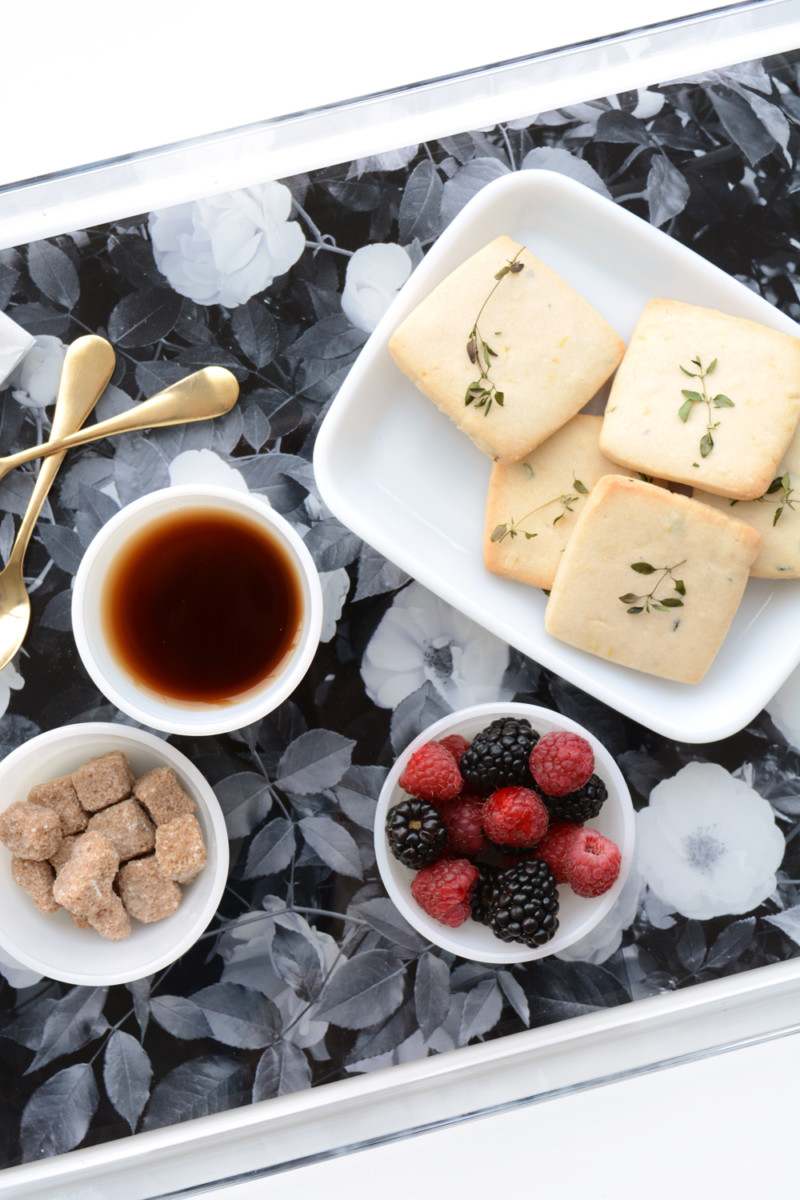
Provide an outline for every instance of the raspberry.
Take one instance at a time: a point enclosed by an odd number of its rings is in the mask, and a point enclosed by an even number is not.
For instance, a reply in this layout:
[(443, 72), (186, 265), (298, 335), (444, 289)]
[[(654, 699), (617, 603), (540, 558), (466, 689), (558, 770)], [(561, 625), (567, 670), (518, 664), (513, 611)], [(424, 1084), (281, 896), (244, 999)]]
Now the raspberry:
[(478, 868), (466, 859), (443, 859), (421, 869), (411, 883), (411, 895), (424, 911), (442, 924), (451, 927), (458, 927), (471, 916), (470, 901), (478, 883), (479, 875)]
[(588, 741), (580, 735), (567, 731), (553, 731), (542, 736), (534, 747), (530, 756), (530, 769), (535, 781), (544, 792), (553, 797), (561, 797), (582, 787), (589, 781), (594, 769), (594, 753)]
[(452, 753), (458, 767), (464, 753), (468, 748), (470, 743), (466, 738), (458, 734), (450, 734), (441, 739), (439, 744), (445, 747)]
[(607, 891), (619, 876), (621, 864), (621, 852), (613, 841), (591, 828), (579, 828), (576, 833), (566, 855), (565, 865), (569, 884), (576, 894), (583, 897), (596, 897)]
[(566, 857), (573, 840), (579, 831), (575, 824), (562, 821), (551, 823), (546, 835), (536, 848), (536, 856), (548, 863), (558, 884), (562, 884), (568, 882), (568, 875), (566, 867)]
[(482, 819), (484, 830), (489, 838), (498, 845), (505, 847), (530, 847), (536, 845), (544, 836), (547, 830), (549, 819), (546, 807), (536, 792), (525, 787), (513, 785), (496, 790), (484, 803)]
[(473, 858), (487, 848), (487, 840), (481, 821), (484, 798), (472, 793), (462, 792), (459, 796), (440, 805), (439, 813), (447, 832), (447, 851), (458, 857)]
[(444, 822), (436, 808), (428, 802), (420, 799), (408, 798), (389, 809), (385, 825), (389, 847), (394, 857), (412, 869), (419, 869), (439, 857), (445, 850), (448, 836)]
[(399, 786), (411, 795), (437, 804), (453, 798), (462, 790), (463, 782), (452, 752), (437, 742), (428, 742), (414, 752), (411, 756), (399, 780)]

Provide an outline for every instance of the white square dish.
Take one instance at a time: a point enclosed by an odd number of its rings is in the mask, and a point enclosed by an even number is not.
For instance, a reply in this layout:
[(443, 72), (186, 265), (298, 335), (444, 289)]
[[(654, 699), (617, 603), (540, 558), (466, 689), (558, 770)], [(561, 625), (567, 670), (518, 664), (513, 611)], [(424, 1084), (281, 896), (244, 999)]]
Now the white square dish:
[(424, 258), (375, 330), (332, 404), (317, 438), (313, 465), (322, 497), (336, 517), (385, 556), (455, 607), (528, 656), (624, 714), (675, 740), (707, 744), (742, 729), (764, 706), (800, 660), (800, 595), (796, 581), (751, 580), (722, 648), (701, 684), (687, 685), (661, 680), (605, 661), (556, 641), (544, 631), (545, 596), (541, 591), (488, 574), (483, 565), (481, 543), (490, 461), (395, 367), (388, 349), (389, 338), (403, 317), (455, 267), (492, 238), (505, 232), (558, 272), (627, 340), (644, 305), (653, 297), (673, 298), (743, 316), (800, 337), (798, 326), (749, 289), (657, 229), (584, 186), (552, 172), (532, 170), (510, 174), (486, 186), (460, 213)]

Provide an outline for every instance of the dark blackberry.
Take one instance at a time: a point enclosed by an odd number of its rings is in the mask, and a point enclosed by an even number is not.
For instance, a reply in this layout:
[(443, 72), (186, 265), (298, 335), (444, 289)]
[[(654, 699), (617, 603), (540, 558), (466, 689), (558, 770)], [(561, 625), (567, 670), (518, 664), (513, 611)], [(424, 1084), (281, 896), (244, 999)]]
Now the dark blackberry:
[(607, 787), (597, 775), (593, 774), (587, 783), (580, 789), (561, 797), (552, 797), (540, 792), (543, 801), (553, 819), (580, 824), (597, 816), (608, 796)]
[(463, 779), (472, 787), (482, 792), (488, 792), (510, 784), (532, 785), (532, 779), (528, 764), (531, 752), (539, 737), (526, 718), (498, 718), (476, 735), (460, 760), (460, 768)]
[(395, 858), (412, 869), (419, 869), (431, 863), (440, 856), (446, 846), (447, 838), (446, 828), (436, 808), (429, 802), (414, 798), (408, 798), (388, 810), (385, 828), (390, 849)]
[(498, 877), (489, 907), (488, 924), (496, 936), (505, 941), (520, 942), (531, 947), (537, 947), (549, 941), (556, 933), (559, 923), (556, 915), (559, 909), (557, 885), (551, 870), (547, 863), (534, 857), (520, 861), (502, 871)]
[(472, 918), (482, 924), (488, 924), (488, 913), (492, 895), (498, 875), (498, 869), (486, 863), (476, 862), (479, 874), (478, 882), (471, 898), (471, 906)]

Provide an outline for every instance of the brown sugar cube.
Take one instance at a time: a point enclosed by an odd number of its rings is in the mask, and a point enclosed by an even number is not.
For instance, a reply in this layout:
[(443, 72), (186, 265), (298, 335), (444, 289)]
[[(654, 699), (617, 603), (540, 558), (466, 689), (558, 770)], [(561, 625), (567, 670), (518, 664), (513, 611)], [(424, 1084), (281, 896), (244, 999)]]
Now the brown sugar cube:
[(80, 835), (70, 835), (63, 838), (57, 852), (47, 860), (57, 873), (69, 859), (74, 845), (77, 841)]
[(30, 860), (41, 861), (48, 859), (57, 852), (62, 839), (61, 824), (57, 813), (51, 808), (18, 800), (0, 815), (0, 841), (16, 856)]
[(88, 830), (103, 834), (112, 843), (122, 862), (153, 850), (155, 842), (155, 829), (149, 817), (140, 804), (135, 799), (127, 799), (108, 807), (93, 815), (88, 822)]
[(156, 860), (161, 871), (166, 877), (180, 883), (188, 883), (197, 876), (206, 864), (207, 854), (200, 827), (196, 819), (190, 815), (185, 815), (157, 827), (155, 843), (156, 849)]
[(84, 929), (90, 927), (89, 922), (86, 918), (77, 916), (75, 913), (69, 913), (73, 925), (77, 928)]
[(108, 906), (95, 911), (89, 914), (87, 923), (106, 939), (116, 941), (124, 940), (131, 935), (131, 924), (129, 916), (116, 893), (112, 893), (109, 899)]
[(91, 919), (92, 915), (110, 907), (114, 881), (119, 864), (119, 857), (111, 842), (101, 834), (94, 832), (86, 832), (78, 839), (73, 847), (71, 856), (58, 873), (53, 888), (54, 898), (71, 912), (80, 917)]
[(128, 863), (120, 869), (116, 880), (122, 902), (130, 916), (143, 923), (151, 923), (169, 916), (179, 907), (182, 893), (179, 884), (167, 878), (160, 871), (154, 854)]
[(79, 801), (70, 776), (64, 776), (36, 785), (30, 789), (27, 797), (29, 802), (52, 808), (60, 818), (62, 832), (65, 836), (81, 832), (86, 828), (88, 818)]
[(148, 772), (136, 780), (133, 786), (133, 794), (146, 808), (156, 825), (164, 824), (180, 816), (193, 813), (195, 809), (195, 803), (182, 786), (173, 770), (169, 767), (158, 767)]
[(128, 797), (131, 792), (133, 777), (126, 756), (120, 751), (113, 751), (90, 760), (71, 774), (71, 778), (81, 806), (89, 812), (95, 812)]
[(31, 898), (39, 911), (45, 914), (51, 914), (57, 912), (60, 906), (53, 896), (54, 870), (48, 862), (27, 860), (14, 856), (11, 862), (11, 873), (14, 880)]

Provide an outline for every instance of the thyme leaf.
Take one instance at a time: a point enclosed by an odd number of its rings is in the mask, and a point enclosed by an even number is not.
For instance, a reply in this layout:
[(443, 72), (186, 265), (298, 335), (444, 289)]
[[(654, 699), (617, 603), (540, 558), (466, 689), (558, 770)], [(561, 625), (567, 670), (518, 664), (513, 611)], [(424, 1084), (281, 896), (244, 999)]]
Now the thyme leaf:
[[(630, 564), (631, 569), (639, 574), (648, 576), (658, 574), (659, 576), (650, 592), (643, 594), (628, 592), (617, 598), (627, 606), (627, 614), (636, 615), (649, 611), (668, 612), (672, 609), (684, 606), (682, 596), (687, 595), (684, 580), (675, 578), (672, 573), (687, 560), (682, 560), (672, 566), (658, 567), (643, 561)], [(677, 596), (656, 596), (658, 590), (667, 579), (671, 581)], [(674, 622), (673, 629), (678, 627), (679, 622)]]
[(520, 528), (531, 516), (555, 503), (562, 505), (562, 510), (554, 518), (551, 525), (555, 526), (567, 513), (573, 511), (573, 506), (581, 497), (589, 494), (589, 489), (579, 480), (573, 476), (573, 490), (552, 498), (528, 511), (524, 516), (518, 519), (511, 518), (506, 522), (497, 525), (490, 536), (490, 542), (499, 543), (507, 537), (512, 539), (522, 533), (528, 539), (538, 535)]
[(714, 447), (713, 431), (718, 429), (720, 422), (712, 419), (712, 409), (730, 408), (735, 407), (734, 402), (722, 392), (710, 397), (706, 385), (706, 380), (714, 371), (719, 361), (715, 358), (704, 368), (699, 355), (690, 361), (697, 370), (693, 371), (679, 363), (679, 368), (684, 375), (700, 380), (702, 391), (691, 389), (680, 389), (684, 400), (678, 410), (678, 417), (683, 423), (687, 422), (695, 404), (705, 405), (707, 413), (706, 433), (700, 439), (699, 448), (701, 457), (705, 458), (711, 453)]
[[(795, 490), (792, 486), (790, 473), (787, 471), (773, 480), (763, 495), (757, 498), (757, 502), (777, 505), (771, 526), (775, 527), (786, 508), (794, 512), (800, 505), (800, 497), (795, 496)], [(739, 501), (735, 499), (730, 501), (731, 508)], [(777, 498), (773, 501), (768, 498), (777, 494)]]
[(488, 303), (502, 280), (509, 274), (516, 274), (523, 270), (524, 264), (518, 259), (525, 247), (520, 247), (513, 258), (494, 274), (494, 284), (480, 307), (466, 344), (466, 352), (470, 362), (479, 369), (479, 377), (467, 386), (464, 402), (466, 407), (473, 403), (476, 408), (483, 408), (484, 416), (488, 415), (494, 402), (502, 408), (505, 399), (504, 394), (490, 378), (491, 360), (498, 357), (498, 353), (485, 339), (479, 329), (479, 322)]

